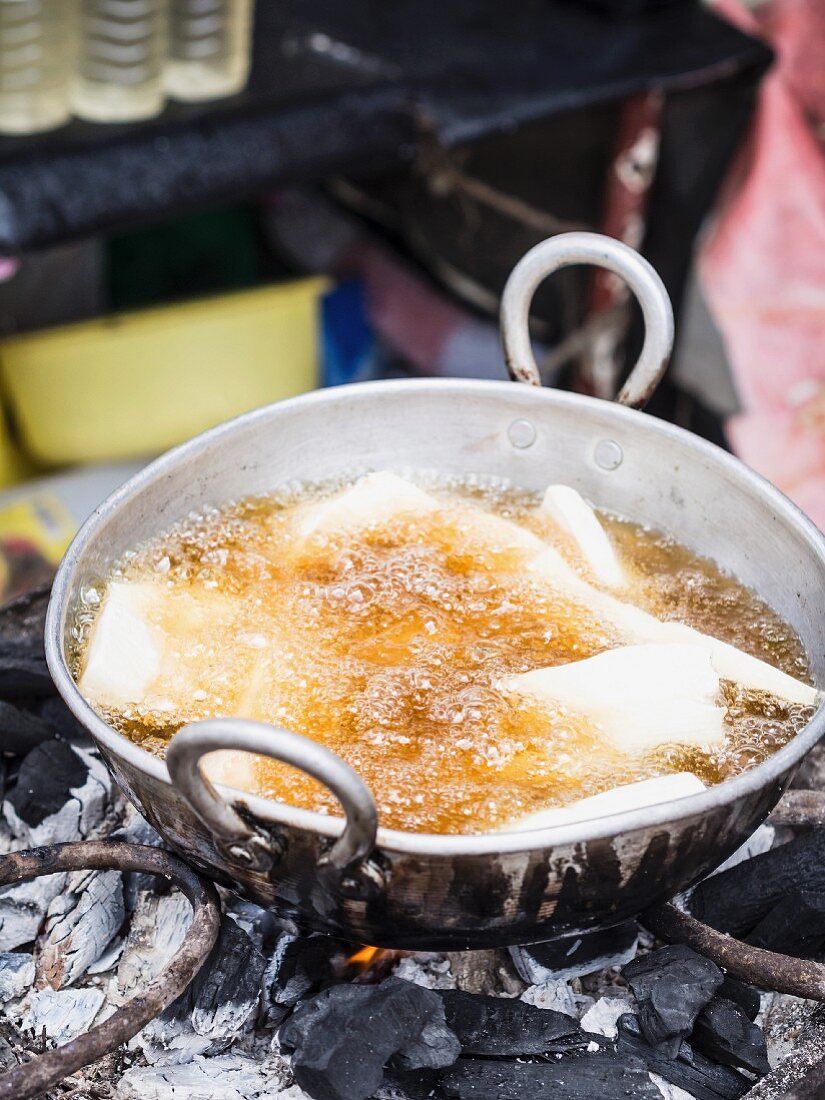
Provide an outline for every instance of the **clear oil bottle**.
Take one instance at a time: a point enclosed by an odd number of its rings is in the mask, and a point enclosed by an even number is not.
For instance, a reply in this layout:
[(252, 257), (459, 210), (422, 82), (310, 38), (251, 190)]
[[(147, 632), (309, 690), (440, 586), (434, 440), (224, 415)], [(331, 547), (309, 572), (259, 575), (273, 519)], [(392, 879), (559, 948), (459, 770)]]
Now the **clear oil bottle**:
[(64, 124), (70, 116), (69, 83), (76, 39), (76, 0), (0, 0), (0, 133), (23, 134), (48, 130)]
[(252, 18), (252, 0), (170, 0), (170, 28), (169, 51), (164, 85), (170, 95), (180, 100), (194, 101), (225, 97), (237, 93), (247, 82), (250, 65)]
[(149, 118), (159, 113), (164, 105), (163, 70), (166, 54), (168, 0), (80, 0), (80, 44), (72, 97), (72, 108), (79, 117), (95, 122), (126, 122)]

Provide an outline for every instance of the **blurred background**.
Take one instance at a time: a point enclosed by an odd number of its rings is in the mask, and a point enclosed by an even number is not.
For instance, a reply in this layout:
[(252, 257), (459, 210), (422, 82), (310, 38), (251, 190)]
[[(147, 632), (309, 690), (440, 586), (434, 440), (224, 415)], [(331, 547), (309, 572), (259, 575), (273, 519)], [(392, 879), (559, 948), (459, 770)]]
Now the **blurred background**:
[[(671, 369), (648, 409), (740, 454), (825, 525), (825, 6), (813, 0), (449, 0), (0, 0), (0, 595), (22, 591), (48, 572), (83, 517), (126, 476), (155, 454), (232, 415), (322, 385), (408, 375), (505, 378), (496, 322), (499, 295), (511, 266), (537, 240), (571, 229), (600, 230), (639, 248), (661, 273), (677, 310), (677, 350)], [(610, 398), (640, 348), (637, 307), (614, 277), (588, 269), (568, 269), (542, 287), (531, 318), (545, 383)]]

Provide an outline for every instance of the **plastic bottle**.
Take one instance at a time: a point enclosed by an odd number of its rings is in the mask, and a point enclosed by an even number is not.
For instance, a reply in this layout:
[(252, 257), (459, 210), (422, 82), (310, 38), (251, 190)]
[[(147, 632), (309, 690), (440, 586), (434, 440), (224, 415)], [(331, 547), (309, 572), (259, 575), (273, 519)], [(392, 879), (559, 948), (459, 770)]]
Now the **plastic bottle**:
[(21, 134), (47, 130), (65, 123), (69, 117), (69, 80), (73, 61), (77, 13), (75, 0), (0, 0), (0, 133)]
[(224, 97), (240, 91), (247, 82), (250, 64), (252, 18), (252, 0), (171, 0), (169, 53), (164, 84), (169, 94), (180, 100), (193, 101)]
[(159, 113), (164, 106), (163, 69), (166, 53), (168, 0), (80, 0), (80, 48), (72, 95), (72, 108), (77, 115), (88, 120), (100, 122), (123, 122), (149, 118)]

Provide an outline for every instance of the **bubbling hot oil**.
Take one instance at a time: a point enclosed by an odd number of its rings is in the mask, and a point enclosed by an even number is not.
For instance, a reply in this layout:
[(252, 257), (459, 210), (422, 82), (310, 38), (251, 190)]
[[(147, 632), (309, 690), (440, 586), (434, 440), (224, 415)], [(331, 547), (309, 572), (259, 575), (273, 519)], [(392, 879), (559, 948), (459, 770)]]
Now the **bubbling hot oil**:
[[(200, 687), (171, 711), (138, 707), (102, 713), (110, 724), (149, 751), (161, 756), (177, 728), (196, 719), (236, 716), (269, 721), (322, 742), (359, 771), (376, 798), (381, 825), (413, 832), (477, 833), (621, 784), (687, 769), (711, 785), (760, 763), (795, 735), (811, 715), (808, 709), (724, 684), (728, 713), (724, 745), (710, 750), (669, 745), (643, 756), (627, 756), (608, 746), (586, 719), (560, 709), (554, 713), (495, 687), (503, 676), (589, 657), (619, 643), (589, 612), (510, 569), (504, 553), (466, 536), (460, 508), (470, 502), (533, 530), (586, 574), (570, 540), (534, 512), (538, 497), (502, 484), (429, 480), (426, 487), (441, 499), (440, 511), (320, 540), (311, 553), (289, 552), (295, 506), (341, 488), (335, 485), (249, 499), (191, 517), (124, 560), (110, 579), (152, 580), (170, 591), (220, 594), (230, 601), (233, 625), (196, 646)], [(758, 596), (667, 536), (607, 515), (603, 519), (633, 583), (625, 598), (664, 618), (676, 618), (738, 646), (800, 678), (807, 678), (806, 656), (796, 635)], [(254, 793), (322, 812), (339, 812), (332, 795), (308, 776), (265, 758), (254, 759)], [(103, 590), (88, 593), (76, 624), (76, 667), (82, 666), (84, 642)]]

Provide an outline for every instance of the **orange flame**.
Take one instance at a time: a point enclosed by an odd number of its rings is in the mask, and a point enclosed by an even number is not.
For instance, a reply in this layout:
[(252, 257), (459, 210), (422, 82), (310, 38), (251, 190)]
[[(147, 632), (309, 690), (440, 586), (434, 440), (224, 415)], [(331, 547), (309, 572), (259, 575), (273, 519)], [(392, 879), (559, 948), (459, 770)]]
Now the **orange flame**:
[(380, 981), (389, 975), (395, 963), (410, 952), (394, 949), (387, 949), (367, 945), (361, 948), (346, 960), (346, 975), (349, 979), (357, 984), (369, 984)]
[(365, 967), (369, 966), (382, 951), (384, 949), (366, 945), (347, 959), (349, 965)]

